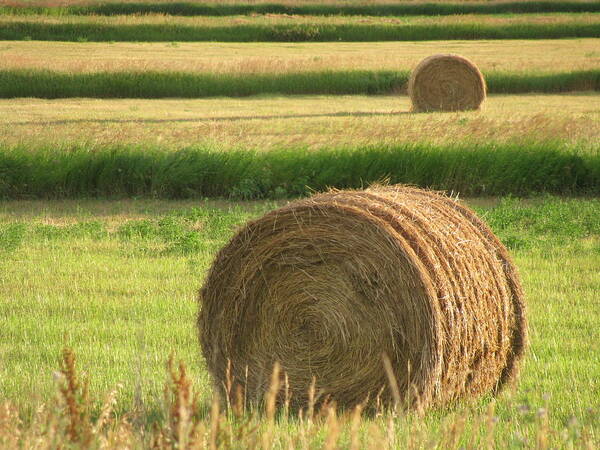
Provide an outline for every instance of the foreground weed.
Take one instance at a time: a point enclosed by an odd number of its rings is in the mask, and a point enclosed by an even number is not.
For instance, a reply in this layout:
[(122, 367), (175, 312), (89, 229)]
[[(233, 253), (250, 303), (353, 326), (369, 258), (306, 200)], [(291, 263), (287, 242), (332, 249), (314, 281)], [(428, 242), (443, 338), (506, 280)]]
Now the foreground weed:
[(89, 446), (92, 438), (92, 429), (90, 415), (89, 380), (85, 378), (82, 382), (77, 373), (75, 366), (75, 354), (71, 349), (65, 348), (63, 352), (59, 376), (61, 378), (59, 389), (68, 421), (68, 425), (66, 429), (66, 435), (70, 442), (84, 446)]
[(0, 255), (2, 252), (7, 253), (12, 252), (20, 247), (24, 239), (27, 227), (24, 224), (16, 223), (14, 224), (0, 225)]

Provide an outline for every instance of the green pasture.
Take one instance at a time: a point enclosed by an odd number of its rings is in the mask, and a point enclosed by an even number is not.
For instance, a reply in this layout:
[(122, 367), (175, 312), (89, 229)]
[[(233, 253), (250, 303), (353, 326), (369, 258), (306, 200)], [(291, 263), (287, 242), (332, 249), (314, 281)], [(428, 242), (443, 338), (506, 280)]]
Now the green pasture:
[[(193, 98), (227, 96), (234, 97), (267, 94), (301, 95), (376, 95), (398, 93), (405, 94), (410, 72), (385, 70), (376, 71), (354, 70), (282, 73), (225, 74), (173, 72), (132, 71), (81, 73), (68, 73), (42, 70), (22, 69), (0, 70), (0, 98), (30, 97), (43, 98), (62, 98), (77, 97), (100, 98)], [(558, 73), (528, 72), (517, 73), (503, 72), (484, 73), (489, 93), (552, 93), (600, 90), (600, 69)]]
[[(98, 410), (106, 392), (121, 383), (116, 413), (130, 412), (144, 428), (164, 417), (163, 388), (166, 378), (165, 363), (171, 352), (186, 362), (203, 405), (208, 410), (212, 393), (196, 337), (197, 292), (215, 253), (245, 221), (275, 207), (273, 203), (132, 200), (114, 201), (77, 200), (73, 201), (10, 201), (0, 203), (0, 307), (3, 312), (0, 329), (3, 363), (0, 367), (0, 390), (5, 398), (19, 406), (26, 422), (39, 403), (52, 403), (57, 386), (53, 378), (63, 346), (73, 347), (78, 359), (78, 368), (89, 380), (94, 409)], [(472, 199), (467, 201), (486, 220), (511, 251), (521, 275), (529, 309), (531, 343), (518, 384), (501, 395), (492, 410), (494, 429), (486, 427), (490, 398), (459, 404), (442, 411), (431, 411), (423, 418), (408, 416), (391, 421), (398, 442), (422, 438), (443, 445), (443, 436), (464, 417), (464, 430), (455, 430), (457, 442), (484, 441), (489, 433), (496, 446), (518, 448), (534, 446), (541, 431), (550, 446), (569, 446), (597, 440), (600, 429), (600, 367), (598, 361), (600, 335), (597, 293), (600, 289), (600, 205), (599, 200), (538, 197), (527, 200), (506, 197), (498, 199)], [(296, 419), (279, 418), (275, 426), (276, 447), (299, 433)], [(360, 426), (366, 443), (378, 437), (373, 427), (387, 429), (390, 416), (364, 418)], [(322, 445), (328, 427), (319, 424), (310, 438), (315, 446)]]

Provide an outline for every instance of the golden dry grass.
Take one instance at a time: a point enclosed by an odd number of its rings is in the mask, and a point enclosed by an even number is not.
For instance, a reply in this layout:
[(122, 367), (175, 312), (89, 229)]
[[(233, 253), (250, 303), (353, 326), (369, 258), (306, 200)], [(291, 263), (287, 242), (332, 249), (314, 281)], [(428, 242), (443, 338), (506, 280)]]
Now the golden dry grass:
[(596, 69), (600, 66), (600, 39), (562, 39), (558, 40), (453, 41), (419, 42), (329, 43), (165, 43), (88, 43), (5, 41), (0, 43), (0, 69), (34, 68), (70, 72), (83, 72), (144, 70), (167, 71), (189, 71), (227, 73), (279, 73), (326, 70), (410, 70), (425, 56), (441, 52), (460, 54), (476, 62), (482, 71), (537, 71), (542, 72)]
[(328, 146), (413, 142), (451, 143), (468, 140), (485, 141), (561, 140), (567, 143), (591, 144), (600, 141), (600, 96), (597, 92), (565, 95), (547, 95), (489, 96), (483, 111), (453, 113), (409, 114), (410, 100), (406, 97), (384, 96), (347, 96), (265, 97), (238, 99), (224, 98), (206, 99), (130, 100), (69, 99), (63, 100), (19, 99), (0, 100), (0, 135), (6, 144), (48, 145), (70, 143), (86, 143), (90, 145), (117, 144), (149, 144), (175, 148), (195, 144), (218, 144), (221, 149), (234, 146), (265, 149), (287, 146), (305, 146), (313, 148)]
[(479, 24), (500, 26), (505, 25), (532, 24), (595, 24), (600, 23), (600, 14), (592, 13), (541, 13), (539, 14), (490, 15), (471, 14), (440, 16), (414, 16), (392, 17), (356, 16), (298, 16), (283, 14), (245, 15), (212, 17), (204, 16), (196, 16), (188, 17), (157, 14), (106, 16), (88, 15), (90, 16), (6, 15), (0, 16), (0, 23), (25, 22), (55, 24), (93, 24), (116, 25), (135, 25), (142, 24), (214, 27), (245, 25), (288, 25), (293, 24), (330, 25), (409, 25)]

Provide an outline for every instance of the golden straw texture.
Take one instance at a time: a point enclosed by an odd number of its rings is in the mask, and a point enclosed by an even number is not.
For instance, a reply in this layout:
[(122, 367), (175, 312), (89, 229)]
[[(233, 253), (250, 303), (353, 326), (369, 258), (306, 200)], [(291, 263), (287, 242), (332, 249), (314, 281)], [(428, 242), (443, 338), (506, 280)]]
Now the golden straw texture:
[(462, 56), (450, 54), (439, 54), (423, 59), (412, 72), (408, 86), (408, 92), (413, 105), (413, 111), (417, 112), (436, 111), (451, 111), (474, 110), (479, 109), (486, 96), (486, 85), (483, 76), (477, 67), (470, 61)]
[(525, 309), (518, 276), (506, 250), (485, 224), (456, 200), (433, 192), (402, 186), (376, 187), (363, 191), (332, 191), (292, 203), (246, 225), (218, 254), (201, 292), (198, 324), (203, 353), (216, 388), (233, 402), (240, 391), (248, 402), (260, 402), (268, 390), (274, 363), (278, 362), (289, 380), (292, 407), (306, 407), (309, 388), (314, 376), (318, 401), (334, 401), (342, 408), (376, 400), (388, 405), (401, 400), (403, 407), (419, 409), (443, 405), (461, 398), (494, 392), (514, 377), (526, 343)]

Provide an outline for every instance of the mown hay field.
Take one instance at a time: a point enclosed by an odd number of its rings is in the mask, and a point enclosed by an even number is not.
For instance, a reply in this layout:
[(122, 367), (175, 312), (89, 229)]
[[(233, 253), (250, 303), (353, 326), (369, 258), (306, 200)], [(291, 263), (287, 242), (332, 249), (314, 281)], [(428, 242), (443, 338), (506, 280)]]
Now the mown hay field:
[(28, 97), (49, 98), (87, 97), (106, 98), (145, 98), (243, 96), (271, 94), (298, 95), (316, 94), (327, 95), (375, 95), (406, 94), (411, 69), (426, 55), (437, 52), (460, 54), (477, 62), (486, 79), (488, 94), (551, 93), (600, 90), (600, 71), (598, 64), (598, 39), (563, 40), (507, 41), (452, 41), (417, 43), (396, 42), (360, 43), (321, 43), (292, 45), (277, 43), (246, 44), (166, 43), (87, 43), (8, 41), (0, 49), (3, 58), (0, 63), (0, 98)]
[[(145, 145), (174, 149), (195, 145), (209, 145), (225, 150), (235, 148), (265, 150), (290, 147), (313, 148), (424, 142), (448, 145), (483, 141), (520, 143), (552, 141), (579, 145), (582, 151), (593, 148), (600, 138), (600, 95), (589, 92), (557, 95), (491, 95), (485, 103), (482, 111), (450, 113), (410, 114), (410, 99), (405, 96), (274, 96), (241, 98), (133, 100), (129, 99), (60, 99), (54, 100), (32, 99), (0, 99), (0, 128), (5, 145), (21, 144), (37, 148), (49, 144), (60, 146), (83, 144), (95, 147), (116, 144)], [(51, 125), (52, 133), (46, 133)]]
[(357, 16), (308, 16), (277, 14), (234, 15), (219, 17), (211, 17), (201, 16), (185, 17), (163, 14), (153, 14), (106, 16), (99, 15), (85, 16), (68, 15), (64, 16), (29, 15), (23, 16), (8, 14), (0, 15), (0, 23), (6, 26), (17, 23), (78, 25), (82, 24), (122, 26), (129, 25), (167, 25), (211, 28), (232, 27), (244, 25), (274, 25), (289, 24), (318, 26), (323, 25), (368, 25), (372, 27), (390, 25), (450, 25), (473, 24), (501, 26), (526, 25), (564, 25), (568, 24), (591, 25), (600, 23), (600, 14), (592, 13), (536, 13), (532, 14), (491, 14), (487, 15), (465, 14), (438, 17), (427, 15), (391, 17)]
[(29, 41), (3, 41), (0, 45), (0, 70), (15, 69), (43, 69), (68, 73), (132, 71), (200, 72), (225, 74), (290, 73), (310, 71), (363, 70), (411, 70), (424, 56), (441, 52), (460, 54), (477, 62), (477, 66), (483, 71), (550, 73), (597, 69), (600, 65), (600, 38), (585, 39), (412, 42), (384, 42), (364, 43), (348, 42), (326, 43), (256, 43), (188, 42), (146, 43), (142, 42), (84, 43), (56, 41), (33, 42)]
[[(598, 2), (550, 3), (521, 2), (519, 8), (537, 8), (534, 14), (511, 13), (503, 2), (436, 2), (418, 14), (402, 16), (388, 12), (397, 2), (342, 1), (316, 5), (300, 0), (286, 0), (280, 4), (219, 2), (218, 17), (198, 12), (204, 3), (82, 1), (68, 5), (50, 0), (7, 3), (0, 17), (0, 151), (0, 447), (213, 448), (597, 448), (600, 444), (600, 348), (598, 296), (600, 289), (600, 52), (600, 14), (593, 11)], [(530, 342), (517, 380), (496, 396), (468, 398), (423, 412), (380, 406), (364, 414), (332, 407), (303, 409), (300, 415), (274, 407), (277, 393), (268, 394), (263, 408), (224, 409), (217, 399), (197, 337), (198, 293), (219, 250), (248, 222), (298, 197), (333, 188), (363, 188), (388, 181), (444, 190), (463, 197), (508, 249), (519, 272), (528, 308)], [(411, 71), (423, 58), (438, 53), (458, 53), (472, 60), (487, 79), (489, 94), (479, 111), (413, 114), (405, 86)], [(296, 15), (245, 8), (299, 7)], [(341, 13), (341, 5), (367, 8), (329, 16), (327, 7)], [(475, 7), (471, 14), (453, 14), (449, 8)], [(50, 9), (12, 10), (25, 5)], [(427, 6), (420, 0), (399, 6)]]

